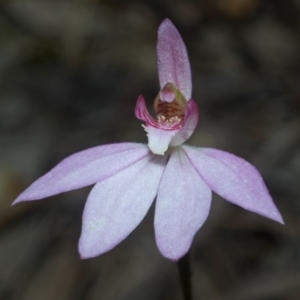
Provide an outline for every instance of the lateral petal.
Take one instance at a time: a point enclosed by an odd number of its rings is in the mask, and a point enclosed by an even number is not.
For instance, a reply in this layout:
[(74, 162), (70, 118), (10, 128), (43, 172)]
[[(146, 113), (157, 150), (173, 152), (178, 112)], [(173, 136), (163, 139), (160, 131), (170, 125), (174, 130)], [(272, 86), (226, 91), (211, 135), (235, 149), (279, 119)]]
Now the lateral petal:
[(83, 222), (81, 235), (79, 243), (79, 251), (82, 258), (88, 258), (97, 256), (113, 248), (130, 234), (142, 220), (146, 214), (157, 193), (158, 185), (165, 167), (167, 156), (156, 156), (149, 154), (148, 156), (139, 161), (117, 174), (95, 185), (90, 194), (87, 200), (83, 215)]
[(283, 223), (282, 218), (271, 197), (260, 174), (255, 167), (243, 159), (226, 152), (220, 150), (205, 148), (194, 148), (187, 146), (182, 146), (191, 162), (199, 174), (212, 190), (227, 200), (248, 210), (254, 212), (278, 222)]
[(139, 95), (136, 105), (135, 110), (135, 114), (136, 118), (145, 122), (146, 122), (146, 126), (148, 125), (153, 126), (157, 126), (157, 120), (154, 119), (149, 113), (147, 109), (145, 101), (143, 96), (141, 95)]
[(38, 179), (22, 193), (18, 197), (13, 204), (24, 201), (36, 200), (64, 192), (76, 189), (96, 183), (124, 169), (149, 154), (150, 152), (146, 145), (134, 143), (122, 143), (118, 144), (112, 144), (95, 147), (76, 153), (68, 157), (47, 173)]
[(156, 204), (154, 225), (155, 229), (156, 242), (159, 249), (163, 256), (175, 261), (182, 257), (189, 249), (195, 234), (205, 221), (209, 213), (211, 201), (211, 190), (207, 185), (200, 177), (188, 159), (184, 152), (179, 148), (172, 152), (163, 175), (159, 186)]
[(192, 86), (190, 65), (186, 47), (178, 31), (173, 24), (169, 19), (165, 19), (159, 27), (158, 32), (157, 52), (158, 68), (159, 80), (161, 89), (168, 83), (174, 84), (181, 92), (188, 101), (191, 98)]
[(185, 119), (182, 129), (177, 133), (171, 141), (170, 144), (171, 147), (177, 146), (185, 142), (193, 133), (198, 123), (199, 118), (199, 114), (198, 109), (196, 102), (192, 99), (190, 99), (188, 103), (186, 108)]

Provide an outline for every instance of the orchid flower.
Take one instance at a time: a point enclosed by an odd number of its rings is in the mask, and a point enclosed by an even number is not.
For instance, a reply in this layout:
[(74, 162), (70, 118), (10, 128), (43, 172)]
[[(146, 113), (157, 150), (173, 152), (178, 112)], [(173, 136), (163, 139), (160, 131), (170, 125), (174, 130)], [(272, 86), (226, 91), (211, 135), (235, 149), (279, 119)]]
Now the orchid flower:
[(82, 230), (79, 242), (79, 252), (82, 258), (89, 258), (97, 256), (113, 248), (128, 236), (144, 218), (156, 197), (154, 225), (156, 242), (159, 250), (166, 258), (176, 261), (188, 252), (195, 234), (207, 219), (211, 205), (212, 191), (229, 201), (243, 208), (282, 223), (282, 218), (271, 198), (261, 176), (255, 167), (244, 160), (229, 153), (217, 149), (191, 147), (183, 144), (192, 134), (198, 122), (199, 115), (196, 103), (191, 97), (192, 86), (190, 65), (185, 45), (179, 33), (170, 20), (166, 19), (159, 26), (157, 49), (160, 90), (154, 102), (156, 118), (152, 117), (147, 110), (144, 98), (139, 95), (134, 115), (145, 123), (144, 127), (148, 137), (148, 145), (133, 143), (108, 144), (88, 149), (72, 155), (65, 159), (21, 193), (14, 203), (36, 200), (72, 190), (95, 184), (88, 197), (83, 214)]

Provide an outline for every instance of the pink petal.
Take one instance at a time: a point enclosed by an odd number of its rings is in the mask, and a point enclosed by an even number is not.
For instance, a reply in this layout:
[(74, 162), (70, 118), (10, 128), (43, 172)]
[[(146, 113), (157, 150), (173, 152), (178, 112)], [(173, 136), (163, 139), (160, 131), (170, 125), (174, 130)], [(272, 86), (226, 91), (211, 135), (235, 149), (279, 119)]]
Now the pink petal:
[(195, 148), (184, 146), (183, 147), (191, 162), (199, 174), (212, 190), (227, 200), (248, 210), (269, 218), (278, 222), (283, 223), (282, 218), (271, 197), (266, 187), (260, 174), (255, 167), (244, 160), (229, 153), (219, 150), (204, 148)]
[(205, 221), (209, 213), (211, 201), (211, 191), (204, 181), (200, 177), (190, 162), (182, 149), (179, 148), (172, 153), (165, 170), (159, 186), (156, 205), (154, 225), (157, 245), (162, 255), (172, 260), (177, 260), (183, 256), (189, 249), (193, 238), (195, 234)]
[(150, 115), (147, 109), (145, 101), (141, 94), (138, 98), (135, 109), (135, 116), (139, 119), (146, 122), (146, 126), (142, 125), (147, 133), (148, 139), (148, 146), (154, 154), (163, 155), (167, 150), (171, 141), (174, 137), (179, 131), (179, 129), (162, 129), (157, 126), (160, 126), (157, 121)]
[(89, 196), (84, 210), (82, 231), (79, 243), (79, 251), (82, 258), (88, 258), (97, 256), (111, 249), (127, 237), (142, 220), (150, 207), (157, 193), (157, 189), (164, 169), (167, 157), (163, 156), (155, 156), (149, 153), (149, 155), (128, 168), (113, 176), (95, 185)]
[(199, 114), (198, 109), (196, 102), (192, 99), (188, 102), (185, 114), (185, 121), (183, 125), (183, 127), (175, 136), (170, 143), (170, 146), (177, 146), (181, 144), (191, 137), (198, 123), (199, 118)]
[(135, 162), (148, 155), (150, 151), (146, 145), (134, 143), (121, 143), (99, 146), (85, 150), (72, 155), (65, 159), (45, 175), (41, 177), (37, 180), (22, 193), (18, 197), (13, 204), (23, 201), (36, 200), (60, 193), (76, 189), (96, 183), (122, 170)]
[(191, 97), (192, 87), (191, 75), (191, 71), (187, 51), (184, 43), (179, 33), (173, 24), (169, 19), (165, 19), (161, 24), (158, 30), (157, 54), (158, 64), (158, 69), (160, 85), (161, 89), (168, 83), (174, 84), (181, 92), (188, 101)]
[(135, 109), (135, 114), (136, 118), (145, 122), (146, 122), (146, 125), (157, 126), (157, 120), (154, 119), (149, 113), (147, 109), (145, 101), (143, 96), (141, 94), (138, 98)]

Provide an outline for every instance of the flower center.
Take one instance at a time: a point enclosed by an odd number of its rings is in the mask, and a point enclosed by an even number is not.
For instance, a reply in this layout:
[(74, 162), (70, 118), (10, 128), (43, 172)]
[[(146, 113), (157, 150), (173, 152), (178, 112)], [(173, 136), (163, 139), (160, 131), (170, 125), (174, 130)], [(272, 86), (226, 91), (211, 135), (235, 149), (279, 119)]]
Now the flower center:
[(187, 103), (187, 101), (178, 89), (171, 83), (167, 83), (163, 88), (158, 94), (154, 102), (154, 109), (156, 113), (157, 117), (157, 121), (162, 125), (167, 126), (167, 127), (181, 124), (183, 122)]

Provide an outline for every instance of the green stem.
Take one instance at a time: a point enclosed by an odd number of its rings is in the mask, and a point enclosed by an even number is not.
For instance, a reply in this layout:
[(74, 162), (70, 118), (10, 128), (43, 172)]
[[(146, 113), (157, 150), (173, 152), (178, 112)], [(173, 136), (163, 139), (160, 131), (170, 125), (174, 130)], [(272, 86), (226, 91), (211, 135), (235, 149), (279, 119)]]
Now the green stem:
[(192, 300), (192, 290), (191, 277), (190, 258), (189, 251), (187, 254), (180, 259), (177, 263), (178, 268), (179, 272), (180, 280), (184, 297), (184, 300)]

